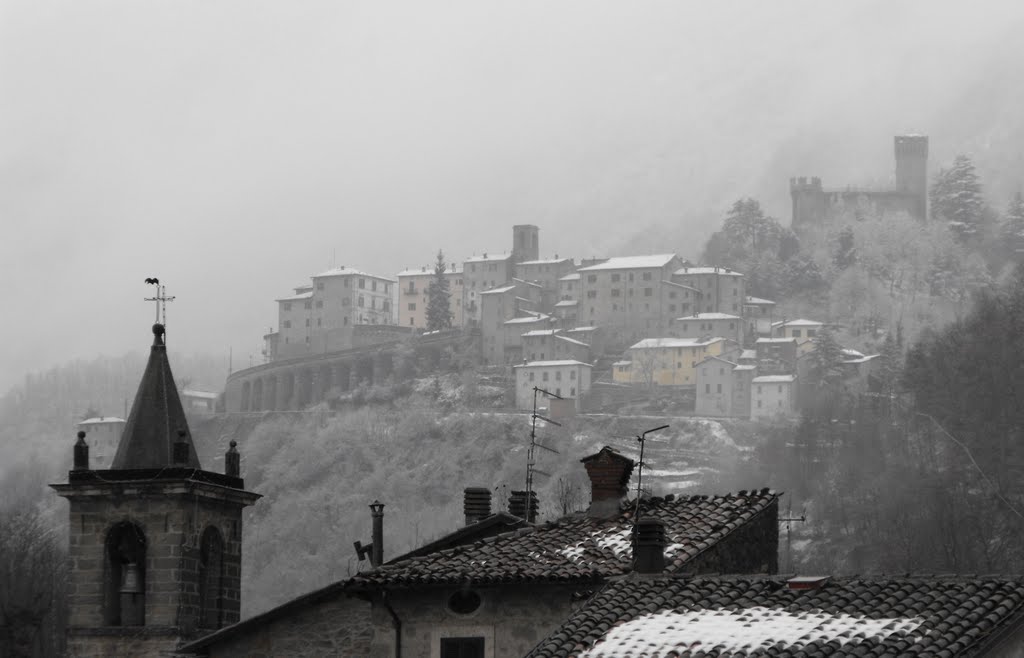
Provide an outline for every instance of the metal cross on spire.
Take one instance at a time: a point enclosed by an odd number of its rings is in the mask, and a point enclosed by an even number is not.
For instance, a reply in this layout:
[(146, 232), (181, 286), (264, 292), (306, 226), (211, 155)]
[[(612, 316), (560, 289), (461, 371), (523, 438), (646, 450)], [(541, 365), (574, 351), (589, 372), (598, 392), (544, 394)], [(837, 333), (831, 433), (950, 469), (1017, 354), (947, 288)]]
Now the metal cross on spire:
[(145, 283), (156, 286), (156, 293), (154, 297), (148, 298), (144, 298), (144, 301), (153, 301), (155, 304), (155, 322), (163, 324), (166, 329), (166, 303), (175, 300), (175, 296), (167, 296), (166, 291), (166, 286), (160, 284), (159, 279), (154, 277), (145, 278)]

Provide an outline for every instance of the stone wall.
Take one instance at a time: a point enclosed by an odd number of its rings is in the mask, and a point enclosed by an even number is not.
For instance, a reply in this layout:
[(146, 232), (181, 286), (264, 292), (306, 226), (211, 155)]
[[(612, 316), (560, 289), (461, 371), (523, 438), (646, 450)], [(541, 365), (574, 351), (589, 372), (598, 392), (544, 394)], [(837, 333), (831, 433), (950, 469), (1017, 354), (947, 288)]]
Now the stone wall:
[(216, 658), (233, 658), (243, 656), (247, 658), (315, 658), (326, 656), (341, 658), (364, 658), (369, 655), (372, 633), (370, 606), (368, 602), (338, 594), (332, 598), (316, 602), (277, 618), (273, 618), (210, 645), (200, 655)]
[[(490, 658), (521, 658), (567, 618), (576, 606), (572, 600), (573, 588), (560, 585), (507, 585), (496, 588), (472, 588), (481, 598), (481, 606), (470, 614), (458, 614), (448, 609), (449, 598), (459, 589), (440, 587), (435, 589), (399, 590), (391, 592), (389, 601), (401, 623), (401, 654), (403, 658), (439, 658), (441, 637), (483, 637), (485, 641), (485, 657)], [(395, 628), (393, 620), (385, 606), (378, 601), (373, 609), (374, 640), (369, 655), (375, 658), (390, 658), (395, 655)]]

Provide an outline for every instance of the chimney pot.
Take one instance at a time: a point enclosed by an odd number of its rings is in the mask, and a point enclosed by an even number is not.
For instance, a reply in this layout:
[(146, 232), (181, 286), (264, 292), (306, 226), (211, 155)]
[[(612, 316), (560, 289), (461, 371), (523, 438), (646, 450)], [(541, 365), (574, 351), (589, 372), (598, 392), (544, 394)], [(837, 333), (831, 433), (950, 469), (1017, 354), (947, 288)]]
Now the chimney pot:
[(464, 489), (464, 507), (465, 521), (466, 525), (470, 525), (483, 519), (491, 515), (491, 493), (489, 489), (482, 487), (468, 487)]
[(606, 446), (597, 453), (582, 459), (590, 481), (592, 494), (588, 515), (593, 518), (609, 518), (619, 513), (620, 502), (626, 495), (631, 474), (635, 465), (634, 461)]
[(650, 517), (646, 517), (639, 520), (635, 525), (633, 531), (634, 570), (639, 573), (661, 573), (665, 568), (664, 548), (666, 545), (664, 524), (661, 520)]
[(385, 505), (376, 500), (368, 506), (371, 508), (372, 526), (372, 546), (370, 559), (372, 567), (377, 567), (381, 565), (383, 561), (383, 509)]
[(536, 521), (539, 504), (537, 495), (535, 491), (530, 492), (530, 500), (529, 509), (527, 509), (527, 491), (512, 491), (509, 501), (509, 514), (526, 520), (531, 523)]

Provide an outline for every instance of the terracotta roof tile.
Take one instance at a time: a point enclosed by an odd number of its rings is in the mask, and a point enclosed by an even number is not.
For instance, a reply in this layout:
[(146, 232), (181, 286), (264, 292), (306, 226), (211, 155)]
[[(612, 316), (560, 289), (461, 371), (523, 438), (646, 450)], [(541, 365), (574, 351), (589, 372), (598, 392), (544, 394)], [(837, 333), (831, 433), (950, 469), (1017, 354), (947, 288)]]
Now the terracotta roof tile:
[[(470, 545), (459, 546), (420, 557), (392, 563), (355, 577), (352, 582), (356, 586), (395, 586), (423, 584), (595, 581), (628, 573), (632, 569), (630, 536), (633, 508), (627, 503), (619, 517), (607, 520), (574, 517), (498, 535)], [(721, 496), (695, 496), (652, 498), (641, 503), (641, 515), (659, 518), (665, 523), (669, 570), (680, 571), (687, 562), (776, 503), (778, 494), (764, 489)]]
[(633, 655), (690, 657), (695, 656), (885, 656), (908, 655), (951, 656), (978, 655), (988, 641), (1005, 629), (1019, 624), (1024, 606), (1024, 581), (1009, 577), (963, 578), (950, 577), (852, 578), (832, 579), (812, 590), (791, 589), (783, 577), (653, 578), (633, 575), (608, 584), (531, 652), (529, 658), (596, 658)]

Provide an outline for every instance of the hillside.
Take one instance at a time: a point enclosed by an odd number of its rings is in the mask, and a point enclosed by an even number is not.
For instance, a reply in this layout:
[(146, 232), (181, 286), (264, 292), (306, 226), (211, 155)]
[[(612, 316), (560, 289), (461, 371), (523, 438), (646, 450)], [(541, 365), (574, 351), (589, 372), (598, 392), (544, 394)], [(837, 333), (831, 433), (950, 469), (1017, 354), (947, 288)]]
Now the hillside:
[[(433, 411), (425, 400), (412, 396), (395, 405), (369, 406), (332, 416), (325, 413), (267, 414), (262, 417), (214, 417), (195, 423), (193, 429), (207, 468), (220, 469), (217, 457), (232, 439), (239, 441), (247, 487), (265, 496), (245, 517), (244, 614), (250, 615), (355, 572), (358, 567), (351, 542), (370, 540), (370, 517), (367, 505), (375, 499), (385, 503), (385, 557), (397, 555), (463, 525), (462, 488), (469, 486), (490, 486), (496, 506), (503, 507), (512, 489), (523, 489), (530, 417), (525, 414)], [(539, 451), (538, 468), (551, 474), (537, 477), (542, 520), (559, 517), (564, 509), (584, 509), (590, 490), (579, 459), (607, 444), (636, 459), (638, 455), (637, 433), (668, 422), (672, 427), (649, 438), (645, 456), (644, 489), (661, 494), (691, 490), (707, 493), (764, 485), (735, 479), (745, 449), (736, 445), (721, 422), (694, 419), (633, 416), (586, 416), (542, 432), (544, 444), (559, 452)]]

